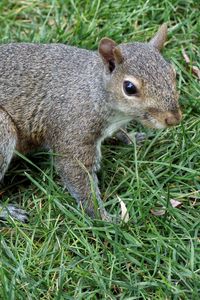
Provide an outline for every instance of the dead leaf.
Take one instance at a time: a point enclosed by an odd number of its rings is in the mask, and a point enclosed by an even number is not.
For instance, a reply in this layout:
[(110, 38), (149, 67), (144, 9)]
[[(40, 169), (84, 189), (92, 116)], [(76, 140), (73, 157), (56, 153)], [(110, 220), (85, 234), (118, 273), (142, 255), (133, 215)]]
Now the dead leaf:
[(196, 66), (192, 66), (192, 70), (193, 74), (197, 75), (197, 76), (200, 81), (200, 69)]
[[(164, 207), (160, 207), (162, 208), (155, 209), (151, 209), (151, 214), (155, 216), (161, 216), (165, 215), (166, 211), (166, 208)], [(170, 204), (171, 204), (173, 208), (178, 208), (182, 206), (182, 202), (179, 201), (175, 199), (170, 199)]]
[(121, 206), (121, 220), (125, 223), (127, 223), (128, 222), (130, 217), (129, 218), (129, 214), (126, 207), (124, 202), (123, 202), (119, 196), (117, 196), (118, 199)]
[(151, 214), (155, 216), (160, 216), (165, 215), (166, 210), (164, 209), (151, 209)]
[(182, 206), (182, 202), (179, 201), (175, 199), (170, 199), (170, 202), (173, 208), (181, 207)]

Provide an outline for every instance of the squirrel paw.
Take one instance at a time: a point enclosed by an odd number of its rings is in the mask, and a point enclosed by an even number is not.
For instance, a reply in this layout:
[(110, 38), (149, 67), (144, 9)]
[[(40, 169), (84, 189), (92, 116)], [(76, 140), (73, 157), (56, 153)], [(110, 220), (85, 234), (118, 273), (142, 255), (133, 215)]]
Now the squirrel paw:
[(116, 135), (117, 140), (118, 140), (123, 143), (123, 144), (128, 145), (132, 144), (133, 142), (131, 138), (127, 132), (126, 131), (126, 130), (121, 129), (116, 133), (115, 137)]
[(5, 207), (0, 207), (0, 220), (2, 220), (6, 221), (8, 218), (10, 216), (15, 219), (19, 221), (24, 223), (28, 223), (28, 214), (22, 209), (16, 207), (15, 205), (10, 204)]
[[(116, 134), (116, 138), (123, 143), (123, 144), (128, 145), (132, 144), (133, 142), (131, 135), (129, 135), (126, 131), (121, 129), (122, 130), (119, 130)], [(147, 138), (147, 137), (146, 133), (142, 132), (136, 132), (135, 135), (135, 139), (137, 144), (143, 143)]]
[(147, 137), (146, 133), (142, 132), (136, 132), (135, 135), (136, 143), (139, 144), (144, 142), (147, 138)]

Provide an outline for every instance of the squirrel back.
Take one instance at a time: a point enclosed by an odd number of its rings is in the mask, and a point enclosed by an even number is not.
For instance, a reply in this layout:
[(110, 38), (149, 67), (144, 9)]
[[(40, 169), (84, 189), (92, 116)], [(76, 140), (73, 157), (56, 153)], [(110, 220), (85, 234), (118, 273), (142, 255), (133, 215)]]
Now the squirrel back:
[(98, 97), (94, 96), (93, 92), (100, 96), (100, 86), (97, 87), (95, 81), (101, 81), (100, 69), (103, 68), (101, 61), (97, 53), (83, 49), (60, 44), (42, 44), (14, 43), (0, 46), (0, 106), (10, 115), (17, 127), (20, 138), (36, 144), (44, 143), (44, 139), (47, 133), (47, 128), (50, 129), (55, 119), (59, 127), (59, 120), (65, 118), (65, 130), (72, 128), (75, 119), (84, 121), (84, 118), (88, 119), (94, 115), (94, 106), (99, 110), (102, 103), (99, 104)]

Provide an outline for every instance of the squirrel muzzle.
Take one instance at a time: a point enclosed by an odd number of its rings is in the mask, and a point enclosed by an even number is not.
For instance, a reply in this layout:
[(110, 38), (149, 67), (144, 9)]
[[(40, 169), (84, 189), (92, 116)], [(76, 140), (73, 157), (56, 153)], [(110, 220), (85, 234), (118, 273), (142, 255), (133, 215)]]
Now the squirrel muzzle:
[(182, 114), (180, 110), (179, 110), (175, 112), (168, 112), (167, 111), (166, 116), (164, 120), (167, 126), (174, 126), (179, 124), (182, 118)]
[(144, 118), (142, 121), (142, 123), (148, 127), (160, 129), (168, 127), (175, 126), (179, 124), (182, 118), (182, 114), (180, 109), (178, 108), (175, 110), (168, 111), (164, 112), (154, 108), (150, 108), (147, 110), (149, 111), (144, 114)]

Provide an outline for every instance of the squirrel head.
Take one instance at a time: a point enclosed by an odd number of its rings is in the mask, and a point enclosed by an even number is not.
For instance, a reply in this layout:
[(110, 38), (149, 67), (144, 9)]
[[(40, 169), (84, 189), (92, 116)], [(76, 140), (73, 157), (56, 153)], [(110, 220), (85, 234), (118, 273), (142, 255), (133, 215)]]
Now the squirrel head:
[(99, 52), (104, 64), (104, 75), (105, 88), (108, 93), (112, 107), (116, 110), (136, 119), (148, 127), (159, 128), (163, 128), (175, 125), (179, 123), (181, 119), (181, 113), (178, 102), (178, 94), (176, 90), (176, 73), (172, 64), (165, 60), (160, 53), (160, 51), (164, 45), (167, 37), (167, 27), (164, 23), (153, 38), (147, 43), (141, 43), (137, 42), (128, 44), (122, 44), (118, 45), (112, 40), (108, 38), (104, 38), (100, 41), (99, 48)]

